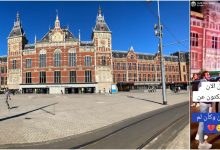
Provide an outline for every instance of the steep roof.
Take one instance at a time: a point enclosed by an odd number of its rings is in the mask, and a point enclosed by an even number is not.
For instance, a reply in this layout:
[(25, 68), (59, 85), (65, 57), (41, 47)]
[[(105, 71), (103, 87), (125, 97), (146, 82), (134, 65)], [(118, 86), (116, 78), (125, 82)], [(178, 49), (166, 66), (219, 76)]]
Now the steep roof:
[(69, 29), (70, 28), (61, 28), (60, 23), (60, 21), (58, 15), (58, 11), (56, 17), (56, 18), (54, 26), (54, 28), (49, 30), (43, 37), (40, 41), (41, 42), (49, 42), (51, 33), (58, 31), (62, 31), (63, 32), (65, 41), (75, 41), (78, 39), (76, 38), (75, 38), (73, 34)]
[(35, 49), (35, 45), (33, 44), (27, 44), (25, 45), (23, 50), (28, 50), (33, 49), (34, 50)]
[[(123, 51), (115, 50), (111, 52), (113, 53), (112, 54), (113, 58), (126, 58), (129, 51)], [(155, 56), (154, 54), (139, 53), (136, 53), (138, 58), (138, 59), (149, 60), (153, 60)]]
[(178, 62), (178, 56), (164, 56), (165, 61)]
[[(78, 39), (76, 38), (75, 38), (71, 31), (67, 28), (61, 28), (61, 29), (64, 33), (65, 37), (65, 41), (74, 41)], [(49, 38), (51, 33), (52, 33), (54, 29), (50, 29), (43, 37), (40, 41), (41, 42), (49, 42)]]
[(111, 32), (107, 24), (104, 19), (104, 16), (102, 16), (102, 11), (100, 7), (99, 8), (98, 14), (96, 20), (96, 24), (93, 30), (96, 31), (102, 31)]
[(80, 46), (94, 46), (94, 45), (93, 41), (81, 41), (80, 44)]
[[(129, 51), (116, 50), (112, 50), (112, 57), (115, 58), (126, 58), (128, 54), (131, 50), (134, 51), (133, 47), (132, 46), (129, 50)], [(142, 60), (154, 60), (156, 56), (160, 54), (157, 53), (155, 54), (145, 53), (138, 53), (137, 51), (136, 56), (137, 54), (137, 59)], [(172, 55), (165, 55), (164, 57), (165, 61), (176, 62), (180, 61), (179, 60), (178, 56)], [(183, 52), (182, 52), (181, 53), (185, 55), (187, 54)], [(186, 60), (184, 59), (181, 61), (185, 62)]]
[(14, 23), (13, 29), (11, 31), (9, 35), (9, 39), (10, 38), (17, 36), (24, 36), (25, 34), (21, 24), (19, 13), (17, 13), (16, 20)]
[(127, 53), (129, 52), (125, 51), (118, 51), (114, 50), (116, 51), (112, 51), (112, 54), (113, 58), (126, 58), (127, 57)]
[(7, 56), (0, 56), (0, 63), (4, 63), (2, 62), (7, 63)]

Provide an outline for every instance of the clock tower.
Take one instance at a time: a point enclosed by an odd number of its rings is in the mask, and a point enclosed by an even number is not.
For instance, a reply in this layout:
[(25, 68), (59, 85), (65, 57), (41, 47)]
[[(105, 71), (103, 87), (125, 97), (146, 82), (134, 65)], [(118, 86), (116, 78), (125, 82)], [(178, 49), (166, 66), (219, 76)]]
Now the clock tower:
[(96, 20), (96, 24), (93, 30), (92, 38), (95, 46), (95, 60), (96, 66), (95, 70), (96, 82), (98, 82), (98, 86), (99, 90), (104, 91), (104, 90), (107, 91), (111, 88), (112, 80), (112, 33), (109, 28), (104, 19), (104, 16), (102, 15), (102, 11), (100, 7), (99, 6), (98, 14)]
[(8, 61), (7, 65), (8, 63), (7, 69), (8, 67), (7, 80), (8, 88), (11, 89), (19, 89), (19, 84), (23, 83), (22, 82), (22, 51), (24, 47), (25, 44), (27, 44), (27, 39), (26, 39), (24, 31), (21, 24), (19, 13), (17, 13), (16, 18), (16, 22), (15, 20), (13, 28), (11, 31), (8, 38)]

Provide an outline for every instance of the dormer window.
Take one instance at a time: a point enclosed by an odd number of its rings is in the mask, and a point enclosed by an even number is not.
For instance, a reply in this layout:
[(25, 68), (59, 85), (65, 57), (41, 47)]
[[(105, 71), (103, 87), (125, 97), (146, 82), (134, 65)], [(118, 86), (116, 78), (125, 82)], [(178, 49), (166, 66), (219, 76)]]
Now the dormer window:
[(134, 59), (134, 56), (132, 55), (131, 54), (130, 59)]

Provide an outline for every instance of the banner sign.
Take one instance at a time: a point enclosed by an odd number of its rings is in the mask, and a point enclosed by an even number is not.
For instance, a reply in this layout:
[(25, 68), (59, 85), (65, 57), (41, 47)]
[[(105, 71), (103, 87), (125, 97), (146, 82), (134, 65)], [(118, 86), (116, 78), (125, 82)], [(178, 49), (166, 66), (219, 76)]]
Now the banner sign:
[(201, 86), (198, 89), (198, 91), (193, 91), (193, 102), (220, 102), (220, 82), (201, 82)]
[(220, 133), (220, 113), (192, 113), (192, 122), (203, 122), (204, 124), (204, 133)]

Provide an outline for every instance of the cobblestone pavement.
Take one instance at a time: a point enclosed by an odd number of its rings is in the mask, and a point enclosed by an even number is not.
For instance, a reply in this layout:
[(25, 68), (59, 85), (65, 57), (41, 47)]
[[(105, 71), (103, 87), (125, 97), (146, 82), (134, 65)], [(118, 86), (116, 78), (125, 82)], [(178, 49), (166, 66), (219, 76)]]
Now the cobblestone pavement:
[(190, 129), (189, 123), (184, 129), (180, 131), (178, 135), (174, 138), (174, 140), (170, 143), (169, 144), (167, 148), (168, 149), (190, 149), (190, 144), (189, 146), (190, 141), (189, 138), (190, 140), (189, 135), (189, 127)]
[[(134, 116), (167, 106), (159, 104), (157, 103), (162, 103), (162, 96), (161, 91), (154, 93), (138, 93), (124, 92), (110, 95), (108, 94), (102, 94), (66, 95), (40, 95), (32, 94), (11, 95), (12, 99), (9, 103), (13, 109), (8, 110), (5, 101), (5, 95), (0, 95), (0, 141), (0, 145), (8, 144), (27, 143), (40, 142), (75, 135), (86, 132), (115, 123)], [(168, 89), (167, 96), (168, 105), (171, 105), (189, 100), (187, 91), (182, 91), (179, 94), (171, 93)], [(57, 103), (57, 104), (28, 113), (28, 112), (53, 103)], [(23, 115), (12, 118), (9, 117), (21, 114), (23, 113)]]

